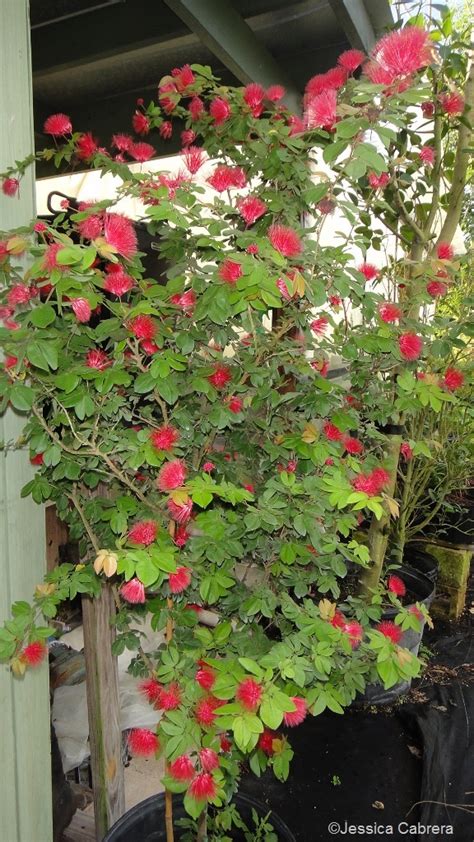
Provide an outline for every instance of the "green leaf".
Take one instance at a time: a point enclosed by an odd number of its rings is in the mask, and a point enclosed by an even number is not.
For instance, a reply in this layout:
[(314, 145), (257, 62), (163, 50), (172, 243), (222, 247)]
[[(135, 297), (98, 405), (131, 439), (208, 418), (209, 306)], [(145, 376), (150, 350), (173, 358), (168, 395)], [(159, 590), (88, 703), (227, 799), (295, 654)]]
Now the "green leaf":
[(14, 408), (20, 411), (27, 411), (31, 409), (35, 396), (33, 389), (22, 384), (15, 384), (10, 391), (10, 400)]
[(263, 701), (260, 707), (259, 713), (263, 723), (273, 730), (277, 729), (281, 724), (283, 720), (283, 711), (278, 706), (273, 699), (269, 698)]
[(68, 393), (72, 392), (76, 387), (80, 380), (79, 376), (71, 373), (66, 372), (60, 374), (56, 376), (55, 380), (55, 384), (59, 389)]
[(58, 349), (56, 344), (52, 342), (44, 340), (38, 340), (28, 344), (26, 351), (27, 357), (31, 364), (38, 368), (47, 371), (50, 369), (56, 370), (58, 366)]
[(39, 328), (44, 328), (54, 322), (56, 315), (53, 307), (49, 304), (44, 304), (32, 309), (30, 317), (32, 324)]

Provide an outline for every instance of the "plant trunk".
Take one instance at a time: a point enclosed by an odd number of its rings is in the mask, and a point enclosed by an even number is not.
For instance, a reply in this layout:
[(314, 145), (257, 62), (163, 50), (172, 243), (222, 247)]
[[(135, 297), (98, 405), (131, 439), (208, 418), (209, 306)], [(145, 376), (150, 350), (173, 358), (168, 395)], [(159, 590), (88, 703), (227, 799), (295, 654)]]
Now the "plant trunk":
[(207, 807), (201, 813), (198, 819), (198, 824), (196, 842), (206, 842), (207, 838)]
[[(372, 563), (370, 567), (365, 570), (361, 578), (361, 588), (363, 594), (369, 596), (376, 589), (381, 576), (387, 548), (391, 515), (387, 503), (384, 503), (384, 513), (379, 520), (373, 515), (368, 536), (369, 551)], [(390, 474), (390, 479), (387, 489), (387, 494), (393, 498), (395, 489), (399, 456), (402, 439), (401, 435), (391, 435), (389, 439), (389, 446), (387, 470)]]
[[(174, 842), (173, 812), (172, 795), (171, 791), (165, 789), (165, 816), (166, 838), (166, 842)], [(169, 614), (167, 619), (165, 637), (168, 646), (173, 638), (173, 621), (170, 613)], [(171, 519), (168, 525), (168, 531), (172, 538), (175, 532), (175, 522)], [(168, 612), (172, 611), (173, 605), (172, 599), (168, 596), (167, 603)], [(167, 761), (166, 766), (166, 772), (169, 768), (169, 764)]]

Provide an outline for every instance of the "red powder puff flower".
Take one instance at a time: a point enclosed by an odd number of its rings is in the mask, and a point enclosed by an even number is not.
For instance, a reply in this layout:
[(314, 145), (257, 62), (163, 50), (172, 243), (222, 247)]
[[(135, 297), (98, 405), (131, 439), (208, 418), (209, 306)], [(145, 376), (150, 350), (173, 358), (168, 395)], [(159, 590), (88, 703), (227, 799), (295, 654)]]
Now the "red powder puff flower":
[(441, 95), (439, 99), (442, 109), (448, 116), (459, 116), (463, 113), (465, 105), (465, 101), (463, 96), (456, 92), (452, 92)]
[(217, 364), (214, 369), (213, 373), (207, 377), (208, 381), (218, 390), (222, 390), (226, 385), (232, 378), (230, 370), (227, 366), (221, 364)]
[(305, 91), (307, 101), (319, 95), (323, 92), (331, 88), (325, 73), (323, 74), (317, 74), (310, 78), (306, 84)]
[(164, 139), (170, 139), (172, 135), (173, 131), (172, 123), (169, 121), (164, 121), (159, 128), (159, 132), (160, 136)]
[(203, 150), (199, 147), (190, 145), (184, 152), (183, 155), (184, 162), (186, 167), (191, 174), (196, 174), (205, 162), (206, 156)]
[(123, 152), (127, 152), (134, 143), (133, 138), (129, 135), (121, 133), (117, 133), (112, 136), (112, 145), (116, 147), (119, 151)]
[(168, 510), (172, 518), (179, 524), (186, 524), (190, 520), (193, 506), (191, 499), (184, 503), (180, 504), (176, 503), (170, 498), (167, 503)]
[(243, 401), (239, 398), (235, 396), (231, 396), (227, 402), (227, 406), (230, 411), (235, 414), (239, 414), (243, 409)]
[(233, 285), (242, 275), (242, 269), (241, 264), (226, 258), (219, 268), (218, 274), (221, 279), (227, 283)]
[(323, 431), (326, 437), (330, 441), (341, 441), (343, 437), (343, 434), (339, 428), (335, 425), (330, 422), (326, 422), (323, 426)]
[(342, 300), (340, 296), (335, 295), (331, 295), (328, 300), (332, 307), (337, 310), (341, 305), (342, 304)]
[(220, 747), (223, 752), (228, 752), (230, 751), (232, 747), (232, 743), (231, 742), (225, 735), (221, 735), (220, 738)]
[(346, 83), (348, 74), (346, 70), (341, 66), (337, 66), (329, 69), (325, 74), (326, 81), (328, 89), (333, 89), (337, 90), (343, 86)]
[(19, 189), (19, 179), (11, 177), (7, 177), (2, 180), (2, 190), (3, 194), (9, 197), (14, 197), (17, 193)]
[(443, 380), (443, 385), (451, 391), (455, 391), (463, 387), (465, 377), (461, 371), (451, 367), (446, 369), (446, 371)]
[(290, 699), (296, 707), (295, 711), (291, 712), (286, 712), (284, 715), (284, 724), (290, 727), (295, 727), (303, 722), (307, 713), (307, 707), (306, 702), (303, 698), (297, 697), (291, 697)]
[(221, 97), (217, 97), (211, 101), (209, 108), (209, 112), (214, 121), (215, 125), (220, 125), (226, 121), (231, 115), (231, 109), (226, 99)]
[(140, 342), (142, 352), (150, 356), (156, 353), (160, 350), (159, 346), (152, 340), (145, 339)]
[(434, 298), (439, 297), (446, 295), (448, 288), (447, 284), (441, 281), (436, 281), (434, 280), (427, 283), (426, 289), (430, 296)]
[(142, 163), (148, 161), (156, 155), (156, 151), (154, 147), (150, 144), (145, 142), (132, 143), (132, 145), (128, 151), (130, 156), (136, 161)]
[(196, 771), (193, 763), (189, 755), (181, 755), (169, 765), (169, 772), (174, 779), (180, 781), (190, 781), (194, 776)]
[(76, 155), (80, 160), (89, 160), (98, 150), (98, 144), (90, 132), (88, 132), (81, 135), (77, 140), (75, 149)]
[(247, 678), (240, 682), (237, 688), (236, 694), (236, 698), (246, 710), (255, 712), (260, 705), (263, 689), (261, 685), (251, 678)]
[(331, 131), (336, 121), (337, 94), (335, 88), (330, 88), (309, 100), (304, 113), (305, 125), (307, 129), (322, 128), (327, 131)]
[(31, 667), (36, 667), (43, 661), (47, 653), (47, 648), (44, 642), (40, 641), (34, 641), (26, 646), (22, 651), (20, 655), (21, 660), (26, 663)]
[(107, 243), (110, 246), (119, 254), (126, 259), (132, 258), (137, 253), (137, 239), (133, 223), (127, 218), (121, 215), (114, 213), (106, 213), (104, 220), (104, 236)]
[(158, 528), (156, 522), (149, 520), (147, 521), (140, 521), (136, 523), (128, 533), (128, 538), (131, 542), (145, 546), (148, 546), (154, 542), (156, 538)]
[(376, 279), (379, 275), (378, 269), (372, 264), (364, 262), (358, 267), (358, 271), (362, 273), (367, 281), (371, 281)]
[(112, 362), (108, 357), (106, 353), (99, 349), (92, 349), (87, 353), (86, 358), (86, 367), (93, 368), (102, 371), (112, 364)]
[(290, 293), (287, 284), (285, 280), (280, 277), (276, 282), (276, 286), (282, 296), (286, 301), (290, 301), (294, 297)]
[[(17, 365), (18, 361), (18, 357), (17, 357), (13, 355), (7, 355), (4, 360), (4, 368), (6, 369), (13, 368)], [(38, 454), (41, 455), (42, 457), (42, 454)], [(35, 458), (36, 460), (36, 457), (32, 457)]]
[(41, 221), (39, 221), (34, 224), (33, 229), (36, 233), (43, 233), (47, 230), (47, 224)]
[(152, 444), (156, 449), (164, 451), (170, 451), (179, 440), (180, 436), (179, 431), (169, 425), (165, 425), (153, 431), (150, 438)]
[(182, 566), (177, 568), (175, 572), (169, 574), (169, 588), (171, 593), (178, 594), (182, 592), (188, 588), (191, 582), (191, 572), (187, 567)]
[(179, 686), (176, 682), (172, 682), (167, 688), (160, 688), (159, 702), (158, 706), (165, 710), (175, 710), (181, 703), (181, 691)]
[(159, 702), (162, 688), (160, 684), (154, 678), (150, 678), (142, 681), (139, 685), (139, 690), (145, 695), (149, 702), (149, 703), (154, 705)]
[(329, 360), (325, 359), (320, 359), (318, 360), (313, 360), (310, 364), (312, 368), (318, 372), (321, 377), (326, 378), (329, 368)]
[(181, 132), (181, 142), (183, 147), (187, 147), (191, 145), (195, 140), (197, 136), (193, 130), (189, 129)]
[(273, 248), (285, 257), (292, 258), (300, 254), (302, 250), (301, 242), (296, 232), (292, 228), (274, 223), (268, 230), (268, 237)]
[(435, 163), (436, 155), (435, 150), (430, 145), (425, 145), (420, 149), (419, 153), (419, 157), (422, 162), (428, 167), (432, 167)]
[(366, 57), (362, 51), (355, 49), (351, 49), (344, 52), (338, 57), (337, 62), (341, 67), (349, 73), (353, 73), (364, 61)]
[(217, 792), (216, 784), (212, 775), (206, 772), (204, 772), (197, 775), (191, 783), (188, 792), (191, 797), (198, 801), (205, 801), (214, 798)]
[(422, 612), (418, 607), (417, 605), (412, 605), (408, 607), (408, 612), (412, 614), (421, 622), (424, 620), (424, 616)]
[(265, 97), (268, 100), (272, 102), (277, 102), (284, 97), (286, 92), (284, 87), (280, 85), (276, 84), (271, 86), (266, 90)]
[(202, 466), (202, 470), (207, 473), (213, 472), (212, 471), (216, 468), (215, 464), (210, 461), (206, 461)]
[(389, 302), (383, 302), (378, 305), (378, 309), (379, 315), (381, 320), (387, 323), (393, 323), (399, 320), (401, 316), (401, 311), (399, 307), (393, 303)]
[(127, 601), (132, 604), (141, 604), (145, 602), (145, 589), (143, 583), (136, 577), (120, 586), (120, 595)]
[(216, 168), (212, 175), (207, 180), (210, 185), (219, 192), (222, 192), (234, 186), (234, 178), (232, 169), (224, 165), (223, 165)]
[(428, 119), (434, 116), (435, 110), (435, 103), (431, 101), (421, 103), (421, 108), (423, 116)]
[(175, 459), (164, 464), (161, 468), (158, 475), (157, 482), (159, 490), (166, 492), (173, 490), (182, 486), (185, 480), (187, 472), (185, 464), (181, 460)]
[(186, 312), (191, 312), (193, 309), (197, 300), (195, 292), (192, 290), (188, 290), (180, 294), (175, 294), (170, 297), (170, 302), (175, 305), (181, 307), (182, 310)]
[(212, 696), (209, 696), (202, 699), (196, 704), (195, 715), (197, 721), (200, 725), (209, 727), (213, 726), (217, 717), (215, 711), (216, 709), (224, 704), (222, 701)]
[(454, 249), (449, 243), (445, 242), (440, 242), (436, 248), (436, 253), (439, 260), (452, 260), (454, 256)]
[[(30, 462), (32, 465), (39, 466), (43, 464), (44, 464), (44, 455), (43, 453), (39, 453), (34, 455), (34, 456), (30, 458)], [(5, 362), (5, 367), (6, 365), (6, 360)]]
[(346, 618), (340, 610), (336, 609), (333, 617), (329, 623), (335, 628), (343, 629), (346, 622)]
[(216, 674), (214, 670), (205, 664), (200, 667), (196, 673), (195, 679), (198, 684), (205, 690), (210, 691), (214, 685), (216, 680)]
[(305, 131), (305, 125), (302, 119), (297, 115), (292, 114), (288, 118), (288, 125), (290, 128), (290, 136), (292, 137), (302, 133)]
[(403, 442), (401, 445), (400, 450), (401, 454), (405, 460), (406, 461), (410, 461), (413, 457), (413, 451), (411, 447), (408, 442)]
[(389, 473), (385, 470), (381, 468), (376, 468), (369, 474), (360, 474), (352, 480), (352, 485), (355, 490), (362, 492), (370, 496), (374, 496), (379, 494), (390, 479)]
[(220, 763), (218, 755), (215, 751), (209, 748), (204, 748), (199, 751), (199, 759), (203, 770), (207, 772), (211, 772), (219, 767)]
[(185, 546), (190, 537), (191, 537), (184, 525), (178, 525), (176, 529), (175, 533), (173, 537), (173, 541), (176, 546), (181, 547)]
[(368, 175), (368, 180), (369, 184), (372, 189), (383, 189), (390, 181), (390, 175), (386, 172), (382, 172), (379, 176), (374, 172), (370, 172)]
[(403, 597), (406, 593), (406, 586), (402, 579), (396, 575), (392, 575), (388, 577), (388, 582), (387, 586), (389, 591), (399, 597)]
[(264, 215), (267, 209), (267, 206), (259, 197), (249, 196), (238, 201), (237, 206), (240, 214), (247, 224), (248, 225), (254, 224), (257, 219)]
[(346, 623), (344, 623), (343, 630), (349, 639), (349, 643), (352, 649), (356, 649), (359, 645), (363, 637), (363, 627), (357, 621), (353, 620)]
[(420, 27), (408, 26), (402, 29), (388, 33), (376, 44), (371, 57), (385, 70), (390, 74), (392, 83), (399, 77), (410, 76), (418, 70), (430, 63), (432, 51), (430, 44), (429, 33)]
[(400, 336), (398, 342), (400, 352), (404, 359), (412, 361), (418, 359), (421, 355), (423, 347), (423, 341), (421, 337), (414, 333), (408, 332)]
[(132, 118), (132, 125), (134, 130), (137, 134), (144, 135), (148, 134), (150, 130), (150, 121), (148, 117), (142, 112), (137, 110)]
[(243, 97), (245, 102), (249, 107), (254, 117), (259, 117), (263, 109), (263, 101), (265, 97), (265, 90), (259, 83), (249, 83), (244, 89), (244, 93)]
[(26, 284), (19, 283), (11, 287), (8, 293), (7, 297), (7, 301), (9, 305), (14, 306), (27, 303), (30, 299), (30, 289)]
[(86, 299), (81, 298), (71, 299), (71, 306), (76, 317), (78, 321), (82, 323), (86, 323), (90, 320), (91, 314), (91, 307), (89, 303)]
[(242, 485), (244, 486), (242, 487), (250, 493), (253, 494), (255, 493), (255, 489), (254, 485), (249, 483), (249, 484)]
[(109, 271), (104, 280), (104, 290), (118, 297), (120, 297), (124, 295), (132, 289), (135, 283), (133, 278), (122, 270), (122, 268), (114, 266), (113, 270)]
[(278, 734), (275, 732), (267, 728), (261, 733), (257, 745), (267, 756), (271, 756), (274, 754), (273, 741), (278, 738)]
[(153, 339), (156, 333), (156, 326), (152, 318), (147, 315), (137, 315), (128, 325), (129, 329), (137, 339)]
[(138, 728), (131, 731), (128, 737), (128, 746), (131, 753), (137, 756), (150, 756), (156, 753), (159, 749), (159, 741), (157, 735), (149, 729)]
[(376, 630), (392, 641), (392, 643), (397, 644), (399, 643), (403, 635), (401, 628), (391, 621), (382, 621), (375, 626)]
[(364, 451), (364, 447), (361, 441), (356, 438), (349, 436), (344, 436), (343, 439), (343, 443), (345, 448), (348, 453), (355, 455), (360, 454)]
[(175, 81), (176, 87), (179, 92), (183, 92), (189, 86), (194, 84), (195, 80), (195, 76), (189, 64), (187, 64), (180, 68), (175, 68), (171, 71)]
[(322, 336), (326, 331), (329, 325), (329, 320), (325, 317), (318, 317), (311, 322), (310, 325), (311, 330), (318, 335)]
[(69, 116), (62, 113), (58, 113), (49, 116), (44, 123), (43, 128), (44, 132), (53, 136), (63, 136), (72, 133), (72, 124)]
[(188, 108), (189, 113), (191, 117), (192, 121), (197, 121), (205, 111), (204, 103), (198, 96), (194, 96), (189, 103)]
[(97, 214), (91, 214), (86, 218), (77, 223), (77, 227), (82, 238), (93, 240), (100, 236), (101, 236), (103, 227), (103, 220), (101, 215)]

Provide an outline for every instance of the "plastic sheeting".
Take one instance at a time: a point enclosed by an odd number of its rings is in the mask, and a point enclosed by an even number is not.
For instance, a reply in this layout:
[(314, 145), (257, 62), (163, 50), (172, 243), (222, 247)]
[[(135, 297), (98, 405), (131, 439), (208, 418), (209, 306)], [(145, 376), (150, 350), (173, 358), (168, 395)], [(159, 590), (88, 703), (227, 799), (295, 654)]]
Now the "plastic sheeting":
[[(71, 686), (63, 685), (54, 690), (52, 710), (52, 720), (58, 741), (65, 773), (77, 767), (87, 759), (90, 753), (88, 737), (89, 733), (86, 692), (86, 683), (82, 682)], [(153, 709), (138, 689), (139, 681), (128, 673), (127, 669), (135, 653), (127, 651), (118, 657), (118, 669), (121, 725), (122, 730), (127, 730), (133, 727), (155, 727), (161, 715)], [(139, 627), (145, 634), (142, 645), (145, 651), (155, 650), (164, 640), (164, 633), (152, 631), (149, 625)], [(83, 632), (82, 626), (61, 637), (61, 642), (67, 644), (77, 651), (83, 649)]]

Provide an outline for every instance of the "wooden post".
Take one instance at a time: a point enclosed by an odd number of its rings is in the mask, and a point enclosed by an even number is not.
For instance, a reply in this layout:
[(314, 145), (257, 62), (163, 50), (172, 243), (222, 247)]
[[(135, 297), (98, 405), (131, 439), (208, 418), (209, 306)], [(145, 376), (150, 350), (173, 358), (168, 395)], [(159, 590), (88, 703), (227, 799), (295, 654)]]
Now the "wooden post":
[[(51, 842), (53, 837), (52, 822), (50, 723), (48, 668), (44, 665), (35, 670), (29, 670), (23, 680), (14, 679), (6, 666), (0, 666), (0, 711), (1, 781), (0, 794), (1, 838), (13, 842)], [(44, 509), (34, 503), (30, 497), (22, 500), (20, 494), (22, 486), (31, 480), (33, 474), (26, 449), (0, 453), (0, 623), (9, 616), (11, 602), (20, 599), (30, 600), (36, 584), (42, 581), (45, 570), (45, 542)], [(0, 6), (0, 171), (31, 153), (34, 147), (28, 0), (1, 0)], [(20, 197), (8, 198), (0, 191), (0, 231), (27, 224), (35, 216), (35, 189), (34, 168), (21, 180)], [(25, 417), (8, 410), (0, 420), (0, 441), (17, 441), (25, 422)]]
[(117, 660), (110, 649), (115, 638), (115, 630), (112, 624), (115, 613), (115, 604), (111, 585), (104, 585), (99, 598), (83, 597), (82, 601), (87, 695), (92, 776), (95, 816), (96, 840), (100, 842), (109, 828), (125, 812), (124, 778), (121, 754), (121, 735)]

